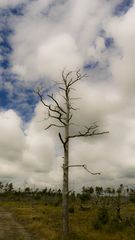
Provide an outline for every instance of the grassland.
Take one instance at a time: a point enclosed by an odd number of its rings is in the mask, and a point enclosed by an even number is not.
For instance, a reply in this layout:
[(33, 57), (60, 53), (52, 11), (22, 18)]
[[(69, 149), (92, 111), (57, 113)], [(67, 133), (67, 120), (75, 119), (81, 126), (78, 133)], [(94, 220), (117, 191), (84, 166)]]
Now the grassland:
[[(33, 239), (42, 240), (61, 240), (61, 218), (62, 214), (60, 205), (46, 203), (45, 201), (40, 201), (36, 200), (32, 201), (23, 199), (18, 201), (12, 200), (4, 200), (0, 201), (0, 205), (10, 212), (12, 212), (17, 221), (24, 225), (27, 230), (33, 235)], [(70, 210), (70, 236), (66, 239), (75, 240), (135, 240), (135, 230), (134, 225), (125, 222), (120, 222), (109, 220), (108, 219), (107, 223), (101, 224), (99, 223), (99, 219), (97, 219), (99, 208), (97, 205), (92, 206), (81, 209), (79, 203), (75, 201), (71, 203)], [(121, 215), (123, 219), (134, 219), (135, 213), (135, 203), (129, 202), (121, 208)], [(111, 215), (115, 214), (111, 209)]]

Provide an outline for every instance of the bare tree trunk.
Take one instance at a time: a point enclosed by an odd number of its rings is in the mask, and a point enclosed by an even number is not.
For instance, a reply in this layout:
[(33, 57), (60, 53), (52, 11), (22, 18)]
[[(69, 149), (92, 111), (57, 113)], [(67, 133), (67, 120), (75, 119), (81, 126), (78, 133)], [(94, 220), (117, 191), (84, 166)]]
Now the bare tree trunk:
[(64, 238), (64, 237), (68, 235), (69, 229), (69, 223), (68, 208), (68, 191), (69, 193), (68, 184), (68, 166), (67, 168), (68, 164), (68, 152), (65, 148), (64, 154), (64, 158), (63, 171), (63, 240)]
[(69, 185), (69, 166), (68, 168), (69, 164), (69, 118), (70, 114), (69, 99), (68, 92), (66, 92), (66, 110), (66, 117), (65, 134), (65, 138), (64, 155), (63, 173), (63, 239), (68, 235), (69, 229), (69, 218), (68, 207), (68, 203)]

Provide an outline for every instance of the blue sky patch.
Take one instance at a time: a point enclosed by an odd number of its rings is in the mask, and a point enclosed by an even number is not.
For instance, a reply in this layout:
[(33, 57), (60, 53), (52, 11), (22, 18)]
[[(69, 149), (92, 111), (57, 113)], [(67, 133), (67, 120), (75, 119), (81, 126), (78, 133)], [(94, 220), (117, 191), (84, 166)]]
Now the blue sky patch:
[(2, 89), (0, 89), (0, 106), (3, 106), (1, 107), (6, 108), (7, 105), (8, 107), (8, 103), (9, 101), (7, 95), (7, 91)]
[(8, 73), (3, 74), (2, 77), (0, 88), (0, 108), (5, 109), (14, 109), (21, 117), (25, 122), (31, 120), (32, 117), (34, 113), (35, 106), (39, 100), (38, 97), (34, 92), (34, 87), (25, 83), (22, 81), (15, 79), (15, 76), (7, 72)]
[(0, 62), (0, 68), (7, 69), (10, 67), (10, 63), (8, 59), (4, 58), (6, 59), (2, 59)]
[[(21, 117), (24, 122), (30, 121), (33, 116), (36, 104), (40, 101), (39, 100), (38, 96), (34, 93), (34, 89), (37, 83), (28, 83), (19, 80), (17, 76), (11, 73), (10, 67), (10, 63), (11, 64), (9, 59), (12, 52), (12, 47), (10, 44), (10, 38), (13, 33), (13, 29), (11, 28), (10, 23), (11, 17), (15, 16), (19, 17), (23, 15), (24, 10), (25, 6), (23, 5), (19, 5), (13, 8), (4, 9), (0, 9), (0, 17), (1, 21), (0, 30), (0, 68), (1, 72), (0, 79), (0, 108), (7, 110), (8, 109), (12, 109), (16, 111)], [(43, 85), (42, 81), (38, 81), (38, 84)]]
[(9, 16), (13, 15), (12, 16), (14, 15), (16, 16), (20, 16), (24, 15), (24, 11), (26, 6), (26, 4), (19, 4), (14, 7), (4, 8), (0, 8), (0, 16), (6, 16), (4, 15)]
[[(29, 121), (32, 117), (34, 112), (35, 106), (39, 100), (38, 96), (33, 92), (35, 84), (31, 83), (29, 85), (17, 79), (17, 76), (11, 74), (10, 69), (10, 63), (9, 59), (12, 52), (12, 47), (10, 44), (10, 38), (13, 33), (13, 30), (10, 25), (10, 21), (14, 16), (19, 18), (24, 15), (26, 4), (20, 4), (16, 6), (4, 9), (0, 9), (0, 21), (1, 19), (0, 28), (0, 69), (1, 73), (0, 80), (0, 108), (4, 108), (7, 109), (12, 108), (17, 111), (24, 121)], [(134, 0), (123, 0), (115, 7), (114, 14), (119, 15), (126, 13), (130, 7), (132, 7)], [(50, 13), (57, 5), (63, 4), (68, 0), (53, 0), (48, 6), (42, 13), (45, 15), (49, 15)], [(108, 49), (114, 46), (114, 42), (113, 38), (107, 36), (106, 32), (102, 29), (99, 35), (103, 37), (105, 42), (105, 48)], [(99, 66), (99, 61), (95, 62), (89, 61), (84, 66), (84, 70), (89, 71)], [(27, 4), (32, 1), (39, 1), (35, 0), (28, 0)], [(41, 81), (38, 81), (39, 86)], [(9, 90), (9, 86), (11, 87)]]
[(31, 86), (26, 86), (23, 82), (19, 81), (15, 75), (11, 74), (10, 69), (10, 63), (9, 58), (12, 51), (12, 48), (9, 40), (12, 33), (13, 35), (13, 31), (10, 25), (10, 21), (11, 17), (16, 16), (22, 16), (23, 14), (24, 9), (25, 5), (20, 4), (13, 8), (4, 9), (0, 9), (0, 17), (1, 21), (0, 32), (0, 67), (1, 71), (0, 82), (0, 108), (5, 109), (11, 109), (11, 108), (18, 112), (18, 113), (24, 121), (29, 121), (33, 115), (34, 111), (35, 105), (37, 102), (37, 98), (34, 94), (33, 89)]
[(110, 48), (113, 47), (114, 43), (114, 42), (113, 38), (109, 37), (105, 38), (105, 46), (106, 48)]
[(96, 68), (98, 66), (98, 62), (90, 62), (84, 65), (84, 70), (90, 70)]
[(12, 15), (21, 16), (25, 15), (24, 14), (25, 6), (24, 4), (21, 4), (13, 8), (10, 8), (9, 11), (10, 11)]
[(133, 6), (134, 0), (123, 0), (115, 7), (114, 11), (114, 15), (119, 15), (117, 16), (125, 14), (129, 9), (130, 8)]

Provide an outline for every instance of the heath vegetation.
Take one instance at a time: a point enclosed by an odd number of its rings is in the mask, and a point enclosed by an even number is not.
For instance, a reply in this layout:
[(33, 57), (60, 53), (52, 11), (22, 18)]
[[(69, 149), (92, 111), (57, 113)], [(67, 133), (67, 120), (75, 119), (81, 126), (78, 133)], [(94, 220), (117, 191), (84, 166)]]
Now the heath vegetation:
[[(83, 187), (81, 192), (77, 193), (72, 190), (69, 195), (69, 221), (70, 231), (67, 239), (82, 240), (109, 240), (117, 240), (121, 239), (126, 240), (134, 240), (135, 228), (135, 190), (131, 188), (126, 188), (121, 184), (117, 189), (108, 187), (104, 189), (102, 186), (91, 187)], [(33, 189), (29, 187), (15, 189), (12, 183), (3, 184), (1, 181), (0, 186), (0, 199), (1, 205), (7, 210), (13, 213), (14, 217), (25, 226), (25, 227), (32, 235), (34, 239), (38, 239), (57, 240), (61, 239), (62, 231), (62, 193), (61, 189), (50, 189), (46, 188), (42, 189), (37, 188)]]

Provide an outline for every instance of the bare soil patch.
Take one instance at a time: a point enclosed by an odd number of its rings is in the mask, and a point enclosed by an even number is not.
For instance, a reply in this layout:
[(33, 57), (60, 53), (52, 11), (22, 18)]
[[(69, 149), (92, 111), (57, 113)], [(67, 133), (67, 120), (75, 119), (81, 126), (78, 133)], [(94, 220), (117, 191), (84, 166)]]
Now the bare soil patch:
[(30, 235), (21, 224), (16, 221), (11, 213), (4, 209), (5, 208), (0, 207), (0, 240), (32, 240), (31, 236)]

